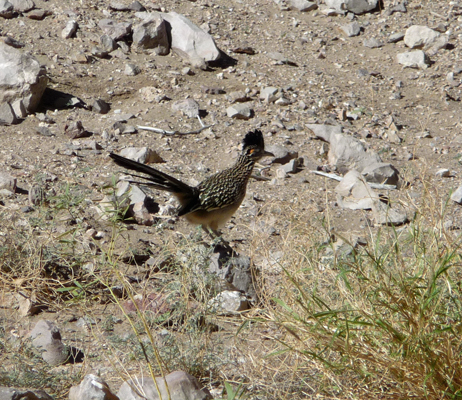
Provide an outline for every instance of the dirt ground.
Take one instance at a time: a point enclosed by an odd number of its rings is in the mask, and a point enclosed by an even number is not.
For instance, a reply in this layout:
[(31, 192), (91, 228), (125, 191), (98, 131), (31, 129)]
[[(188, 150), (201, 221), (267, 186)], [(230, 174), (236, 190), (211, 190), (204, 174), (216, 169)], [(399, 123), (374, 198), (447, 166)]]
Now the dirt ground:
[[(462, 9), (443, 1), (407, 1), (407, 12), (389, 13), (395, 4), (385, 0), (383, 10), (353, 17), (363, 29), (358, 37), (346, 37), (340, 27), (351, 22), (350, 16), (326, 16), (320, 10), (307, 12), (283, 11), (271, 0), (233, 1), (216, 0), (143, 2), (148, 11), (159, 7), (182, 14), (199, 26), (207, 25), (217, 45), (229, 58), (226, 64), (214, 63), (207, 71), (192, 69), (194, 75), (184, 75), (181, 70), (187, 65), (178, 55), (157, 56), (144, 52), (129, 52), (124, 58), (112, 57), (105, 59), (90, 56), (102, 33), (97, 23), (104, 18), (136, 23), (134, 12), (114, 12), (106, 1), (35, 0), (36, 6), (54, 12), (41, 22), (22, 17), (0, 20), (0, 34), (20, 41), (47, 68), (50, 88), (78, 97), (89, 106), (98, 98), (111, 104), (110, 113), (101, 115), (84, 108), (38, 110), (52, 120), (46, 124), (54, 135), (49, 137), (36, 133), (41, 121), (38, 114), (29, 116), (17, 126), (0, 126), (0, 168), (17, 178), (20, 191), (12, 197), (1, 199), (2, 235), (15, 226), (9, 222), (27, 220), (39, 212), (24, 213), (21, 209), (29, 204), (27, 190), (37, 181), (50, 187), (67, 184), (84, 196), (88, 212), (82, 225), (110, 236), (112, 228), (109, 222), (99, 218), (94, 208), (107, 192), (106, 187), (120, 170), (107, 155), (130, 146), (147, 147), (156, 151), (166, 163), (153, 166), (195, 185), (207, 176), (232, 164), (238, 155), (245, 133), (256, 128), (263, 130), (266, 144), (279, 144), (305, 158), (305, 167), (283, 179), (275, 179), (277, 164), (264, 171), (270, 181), (250, 180), (244, 203), (223, 230), (223, 235), (239, 254), (251, 256), (256, 264), (262, 263), (265, 255), (281, 250), (293, 223), (319, 228), (326, 219), (330, 230), (365, 237), (377, 228), (370, 212), (339, 209), (334, 191), (336, 182), (312, 173), (316, 168), (334, 172), (327, 164), (326, 154), (327, 144), (315, 139), (305, 124), (341, 124), (346, 133), (360, 139), (368, 149), (378, 152), (384, 162), (390, 162), (400, 171), (401, 189), (385, 193), (393, 203), (402, 203), (411, 219), (426, 191), (425, 181), (431, 183), (436, 204), (443, 204), (458, 186), (462, 143), (460, 103), (460, 46)], [(388, 44), (388, 36), (416, 24), (449, 32), (449, 46), (431, 57), (431, 65), (425, 70), (404, 68), (396, 61), (396, 54), (407, 51), (403, 41)], [(126, 247), (144, 249), (148, 247), (153, 255), (162, 255), (165, 246), (174, 247), (183, 239), (199, 232), (182, 219), (171, 219), (155, 227), (129, 224), (115, 253), (122, 254)], [(2, 310), (2, 323), (9, 331), (26, 332), (39, 319), (51, 319), (58, 323), (67, 342), (79, 347), (90, 346), (92, 334), (74, 325), (83, 314), (72, 306), (60, 312), (42, 313), (33, 317), (19, 317), (7, 307)], [(172, 102), (191, 97), (200, 104), (204, 123), (214, 125), (196, 135), (170, 136), (139, 130), (134, 134), (116, 134), (113, 125), (121, 114), (131, 114), (128, 124), (187, 131), (199, 128), (199, 122), (171, 109)], [(248, 91), (254, 116), (247, 121), (230, 119), (226, 113), (229, 92)], [(258, 92), (267, 85), (282, 88), (291, 104), (285, 106), (260, 102)], [(93, 134), (90, 138), (71, 140), (65, 134), (65, 126), (79, 120)], [(461, 207), (450, 201), (447, 206), (447, 223), (456, 230), (462, 226)], [(167, 100), (146, 102), (138, 91), (145, 87), (155, 87)], [(87, 313), (102, 320), (107, 313), (121, 313), (113, 306), (97, 304)], [(75, 38), (61, 39), (61, 31), (69, 19), (74, 19), (80, 24)], [(109, 377), (110, 364), (96, 361), (91, 349), (86, 371), (99, 368)], [(124, 75), (126, 63), (138, 64), (142, 72), (135, 76)], [(365, 48), (363, 41), (375, 37), (385, 43), (381, 48)], [(278, 64), (271, 57), (271, 52), (281, 52), (291, 63)], [(390, 136), (390, 115), (398, 128), (399, 144)], [(65, 217), (53, 234), (57, 237), (71, 227)], [(153, 191), (154, 199), (161, 204), (171, 201), (169, 195)], [(89, 55), (87, 64), (72, 61), (76, 51)], [(84, 143), (93, 139), (103, 148), (99, 151), (86, 150)], [(232, 52), (243, 45), (255, 49), (254, 55)], [(206, 94), (202, 87), (221, 88), (224, 94)], [(440, 177), (435, 174), (442, 167), (450, 170), (450, 177)], [(129, 329), (125, 322), (116, 328), (121, 335)], [(446, 78), (452, 71), (455, 83)]]

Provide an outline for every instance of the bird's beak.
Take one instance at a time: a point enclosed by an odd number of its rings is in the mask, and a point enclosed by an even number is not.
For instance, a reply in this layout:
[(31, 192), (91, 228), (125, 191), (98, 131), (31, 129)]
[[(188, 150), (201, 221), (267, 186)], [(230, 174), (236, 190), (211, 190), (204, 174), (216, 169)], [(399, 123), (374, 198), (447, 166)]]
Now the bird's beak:
[(275, 157), (275, 156), (274, 154), (270, 152), (265, 150), (262, 156), (264, 157), (266, 156)]

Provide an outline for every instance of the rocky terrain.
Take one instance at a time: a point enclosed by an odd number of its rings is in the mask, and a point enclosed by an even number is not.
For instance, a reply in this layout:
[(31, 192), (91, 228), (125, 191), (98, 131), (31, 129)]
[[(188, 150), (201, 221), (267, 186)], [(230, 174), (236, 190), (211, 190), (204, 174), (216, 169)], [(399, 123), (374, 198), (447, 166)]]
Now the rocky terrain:
[[(313, 243), (364, 245), (380, 231), (406, 229), (418, 214), (425, 217), (428, 202), (441, 218), (439, 229), (452, 238), (458, 238), (462, 224), (459, 170), (462, 151), (461, 76), (462, 2), (420, 1), (325, 0), (317, 3), (301, 0), (216, 0), (146, 2), (3, 0), (0, 4), (0, 255), (2, 291), (0, 297), (0, 398), (13, 399), (13, 389), (43, 390), (55, 398), (84, 399), (97, 386), (99, 398), (138, 399), (125, 381), (149, 372), (146, 356), (159, 377), (162, 364), (170, 386), (188, 383), (189, 398), (231, 396), (227, 382), (245, 386), (247, 398), (347, 398), (361, 391), (344, 376), (337, 381), (315, 363), (297, 369), (298, 357), (264, 359), (278, 347), (268, 338), (283, 337), (275, 324), (236, 334), (244, 322), (265, 315), (280, 291), (289, 251), (308, 252)], [(267, 149), (275, 154), (257, 165), (244, 202), (222, 232), (233, 253), (214, 243), (196, 227), (175, 216), (176, 203), (168, 193), (138, 189), (119, 179), (124, 173), (107, 156), (112, 151), (146, 163), (192, 185), (236, 162), (244, 135), (255, 128), (263, 132)], [(159, 349), (163, 363), (151, 352), (147, 357), (140, 343)]]

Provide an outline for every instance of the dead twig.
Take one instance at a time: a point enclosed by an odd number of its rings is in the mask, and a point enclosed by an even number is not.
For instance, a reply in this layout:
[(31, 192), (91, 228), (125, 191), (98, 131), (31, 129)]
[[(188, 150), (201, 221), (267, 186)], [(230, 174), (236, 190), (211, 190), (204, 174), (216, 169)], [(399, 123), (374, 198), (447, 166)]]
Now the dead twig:
[(198, 115), (197, 117), (201, 125), (201, 128), (192, 131), (182, 132), (176, 130), (174, 131), (170, 131), (159, 128), (157, 128), (146, 126), (137, 126), (138, 129), (150, 131), (158, 133), (165, 135), (173, 136), (174, 135), (180, 135), (197, 134), (204, 130), (209, 128), (213, 126), (215, 124), (208, 125), (204, 125), (200, 117)]
[[(382, 184), (367, 182), (370, 187), (374, 189), (385, 190), (394, 190), (396, 189), (396, 185)], [(342, 181), (343, 177), (340, 176), (335, 174), (326, 173), (321, 171), (317, 171), (311, 170), (310, 172), (338, 181)]]

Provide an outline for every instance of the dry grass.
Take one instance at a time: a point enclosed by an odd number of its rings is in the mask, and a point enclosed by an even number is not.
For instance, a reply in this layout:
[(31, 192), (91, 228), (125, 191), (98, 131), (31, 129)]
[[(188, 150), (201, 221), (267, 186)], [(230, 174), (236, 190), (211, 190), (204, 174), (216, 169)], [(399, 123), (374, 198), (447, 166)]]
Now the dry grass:
[[(371, 234), (367, 245), (341, 254), (329, 251), (331, 231), (328, 222), (313, 224), (312, 215), (301, 215), (286, 209), (284, 233), (271, 248), (267, 236), (257, 234), (249, 245), (249, 255), (256, 260), (271, 259), (271, 253), (278, 249), (283, 255), (271, 269), (263, 268), (256, 276), (261, 300), (249, 313), (233, 317), (216, 315), (207, 304), (220, 290), (215, 278), (206, 272), (211, 254), (211, 249), (189, 238), (165, 235), (158, 255), (165, 261), (161, 270), (121, 262), (133, 251), (124, 224), (115, 216), (108, 222), (113, 234), (105, 243), (85, 240), (85, 204), (64, 187), (54, 201), (32, 218), (19, 215), (0, 237), (1, 295), (5, 299), (13, 293), (26, 293), (51, 310), (69, 310), (78, 315), (92, 317), (96, 322), (89, 326), (91, 342), (86, 352), (89, 356), (82, 369), (64, 368), (61, 373), (51, 372), (26, 341), (13, 344), (5, 327), (0, 333), (0, 385), (46, 389), (59, 398), (66, 398), (66, 390), (95, 368), (106, 366), (105, 378), (116, 387), (125, 379), (141, 374), (159, 375), (177, 369), (189, 372), (210, 388), (222, 388), (227, 398), (303, 399), (311, 397), (345, 399), (368, 398), (459, 398), (462, 381), (460, 357), (461, 310), (459, 236), (444, 229), (447, 205), (435, 203), (438, 196), (429, 189), (421, 204), (412, 204), (417, 215), (409, 225), (398, 229), (384, 228)], [(153, 293), (162, 293), (170, 307), (170, 312), (143, 309), (136, 301)], [(125, 310), (127, 299), (138, 305), (133, 313)], [(139, 282), (128, 278), (137, 273), (150, 277)], [(124, 298), (112, 291), (115, 286), (123, 287)], [(12, 365), (25, 365), (29, 367), (10, 369)], [(121, 321), (114, 322), (113, 316), (120, 316)], [(93, 269), (82, 268), (91, 262)]]

